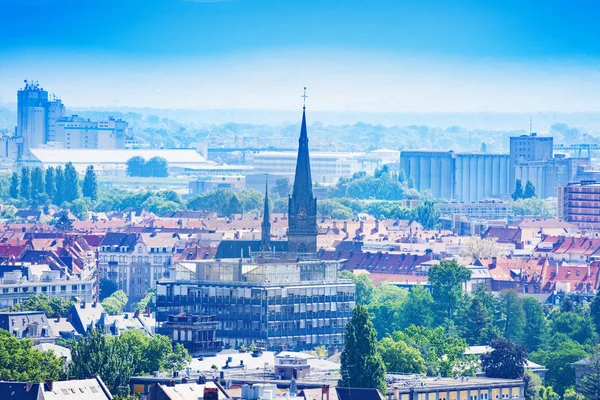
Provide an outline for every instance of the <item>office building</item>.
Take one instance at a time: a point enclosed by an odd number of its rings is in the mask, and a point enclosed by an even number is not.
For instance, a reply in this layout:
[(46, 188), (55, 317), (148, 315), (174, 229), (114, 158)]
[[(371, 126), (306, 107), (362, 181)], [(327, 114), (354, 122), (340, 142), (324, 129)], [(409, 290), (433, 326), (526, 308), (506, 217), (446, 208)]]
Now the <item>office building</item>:
[(586, 230), (595, 230), (600, 229), (600, 185), (594, 181), (583, 181), (579, 183), (573, 183), (566, 186), (558, 186), (558, 200), (557, 202), (558, 216), (565, 221), (573, 223), (579, 226), (579, 228)]
[(537, 135), (537, 133), (532, 133), (529, 135), (523, 135), (510, 138), (510, 163), (511, 171), (510, 178), (511, 190), (514, 189), (514, 185), (517, 178), (514, 170), (517, 164), (535, 161), (550, 161), (553, 157), (553, 137), (542, 137)]
[(428, 191), (435, 197), (449, 199), (460, 202), (475, 202), (496, 197), (504, 197), (509, 195), (509, 155), (493, 154), (460, 153), (437, 151), (402, 151), (400, 157), (400, 169), (404, 171), (409, 179), (413, 181), (417, 190), (421, 192)]
[(441, 216), (451, 216), (457, 214), (463, 215), (470, 219), (489, 220), (507, 220), (513, 216), (513, 204), (511, 201), (495, 200), (483, 200), (485, 201), (473, 202), (459, 202), (437, 203), (434, 206)]
[[(288, 253), (256, 253), (257, 258), (243, 259), (205, 260), (175, 263), (168, 278), (157, 282), (157, 319), (160, 328), (168, 324), (168, 316), (183, 312), (192, 315), (214, 315), (217, 322), (216, 339), (223, 341), (225, 346), (245, 344), (252, 344), (272, 348), (310, 348), (321, 345), (339, 347), (343, 346), (343, 334), (355, 303), (355, 287), (351, 281), (341, 280), (337, 275), (340, 264), (336, 261), (322, 261), (315, 259), (296, 260), (295, 256), (291, 259), (284, 258)], [(266, 258), (271, 255), (278, 258)]]
[(175, 315), (168, 315), (167, 321), (163, 323), (161, 329), (156, 333), (161, 333), (170, 337), (174, 343), (179, 343), (185, 346), (189, 350), (191, 354), (215, 354), (222, 350), (222, 342), (216, 339), (217, 323), (214, 316), (210, 315), (189, 315), (182, 312)]
[(385, 377), (388, 384), (388, 398), (395, 400), (477, 400), (524, 399), (524, 382), (520, 380), (477, 377), (447, 378), (424, 377), (417, 375), (399, 375), (389, 374)]
[(98, 149), (102, 150), (125, 149), (125, 141), (128, 129), (128, 123), (120, 119), (116, 119), (112, 117), (105, 121), (97, 121), (75, 115), (59, 119), (56, 125), (56, 130), (53, 141), (60, 143), (64, 149)]

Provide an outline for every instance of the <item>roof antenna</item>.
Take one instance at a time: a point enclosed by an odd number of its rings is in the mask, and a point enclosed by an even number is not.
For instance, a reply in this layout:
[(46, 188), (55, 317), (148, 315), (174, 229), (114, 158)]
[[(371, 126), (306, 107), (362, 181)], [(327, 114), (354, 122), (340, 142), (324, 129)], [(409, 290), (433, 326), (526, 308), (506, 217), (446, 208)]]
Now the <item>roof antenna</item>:
[(302, 96), (301, 96), (303, 99), (303, 108), (305, 111), (306, 105), (306, 99), (308, 96), (306, 95), (306, 91), (307, 87), (304, 87), (304, 92)]
[(530, 137), (532, 133), (532, 120), (530, 117), (530, 122), (529, 133)]

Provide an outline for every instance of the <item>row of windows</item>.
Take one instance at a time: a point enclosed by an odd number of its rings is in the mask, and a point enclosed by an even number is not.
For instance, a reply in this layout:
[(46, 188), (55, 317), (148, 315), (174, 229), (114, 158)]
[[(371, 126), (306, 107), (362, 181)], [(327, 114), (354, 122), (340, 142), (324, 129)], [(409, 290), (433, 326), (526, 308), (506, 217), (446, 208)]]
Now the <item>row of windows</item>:
[[(49, 291), (53, 293), (60, 291), (61, 292), (67, 292), (67, 285), (63, 285), (59, 286), (35, 286), (33, 287), (27, 286), (8, 288), (3, 288), (2, 291), (3, 294), (16, 293), (46, 293)], [(79, 290), (79, 285), (71, 285), (71, 291), (75, 292)], [(81, 285), (81, 289), (84, 290), (88, 289), (90, 287), (87, 285)]]
[(99, 259), (103, 262), (108, 262), (106, 261), (112, 262), (127, 263), (130, 259), (132, 263), (144, 263), (149, 264), (152, 259), (153, 264), (162, 264), (164, 260), (164, 262), (170, 265), (171, 261), (171, 257), (167, 256), (154, 256), (150, 259), (150, 256), (130, 256), (132, 257), (124, 256), (120, 256), (112, 255), (108, 256), (103, 254)]

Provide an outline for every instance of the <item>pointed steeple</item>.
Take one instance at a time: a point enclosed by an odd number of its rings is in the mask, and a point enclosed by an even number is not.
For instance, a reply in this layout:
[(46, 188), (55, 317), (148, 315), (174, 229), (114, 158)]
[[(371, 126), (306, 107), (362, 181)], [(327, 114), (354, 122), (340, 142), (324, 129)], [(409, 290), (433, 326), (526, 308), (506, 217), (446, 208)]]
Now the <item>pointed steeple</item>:
[(303, 107), (303, 112), (297, 159), (292, 197), (298, 197), (299, 193), (304, 193), (307, 198), (312, 198), (312, 181), (310, 163), (307, 131), (306, 122), (305, 107)]
[(263, 220), (261, 226), (261, 246), (263, 251), (267, 251), (271, 249), (270, 236), (271, 225), (270, 220), (269, 202), (268, 191), (268, 174), (266, 174), (265, 187), (265, 196), (264, 203)]

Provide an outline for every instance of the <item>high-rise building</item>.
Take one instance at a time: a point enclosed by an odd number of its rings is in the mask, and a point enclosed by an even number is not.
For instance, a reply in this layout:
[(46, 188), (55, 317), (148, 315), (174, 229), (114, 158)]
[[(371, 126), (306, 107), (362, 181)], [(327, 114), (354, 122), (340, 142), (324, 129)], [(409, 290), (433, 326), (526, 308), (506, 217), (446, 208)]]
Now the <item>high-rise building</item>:
[(22, 151), (27, 152), (29, 148), (34, 148), (38, 147), (46, 142), (48, 102), (48, 92), (41, 88), (37, 82), (31, 82), (25, 81), (25, 87), (17, 92), (17, 137), (21, 139), (22, 143)]
[(288, 211), (288, 251), (302, 253), (315, 253), (317, 250), (317, 238), (318, 230), (316, 218), (317, 218), (317, 201), (313, 194), (307, 131), (306, 124), (305, 107), (303, 110), (302, 121), (295, 176), (292, 194), (289, 198)]
[(600, 185), (594, 181), (583, 181), (579, 183), (572, 183), (566, 186), (559, 186), (558, 189), (557, 209), (559, 218), (578, 225), (581, 229), (594, 230), (600, 229)]
[(62, 144), (63, 148), (72, 149), (125, 149), (125, 141), (128, 125), (126, 121), (110, 117), (105, 121), (97, 121), (86, 118), (79, 117), (78, 115), (73, 115), (59, 120), (56, 132), (56, 141)]

